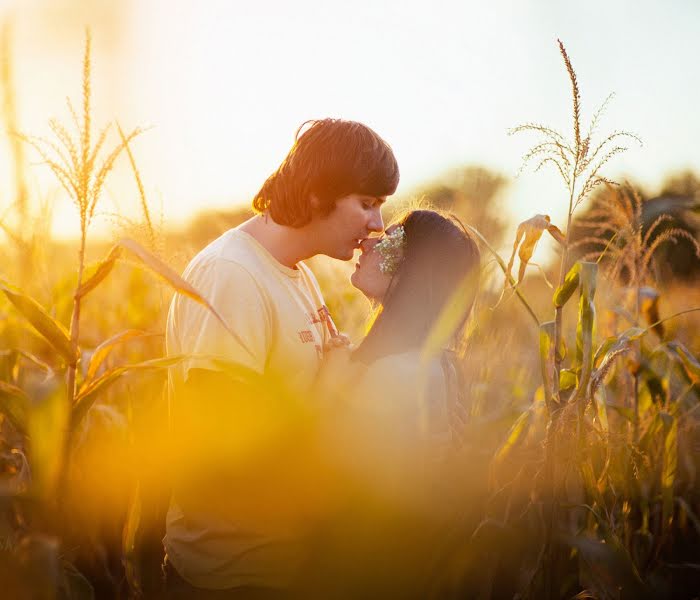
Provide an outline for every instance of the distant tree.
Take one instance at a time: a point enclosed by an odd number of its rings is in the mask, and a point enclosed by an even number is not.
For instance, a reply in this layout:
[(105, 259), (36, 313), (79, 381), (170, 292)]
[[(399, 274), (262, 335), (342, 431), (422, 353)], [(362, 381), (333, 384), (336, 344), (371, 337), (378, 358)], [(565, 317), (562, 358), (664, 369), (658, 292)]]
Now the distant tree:
[[(700, 178), (689, 170), (667, 177), (658, 196), (649, 197), (638, 185), (628, 184), (630, 194), (620, 194), (617, 188), (601, 189), (592, 196), (589, 206), (580, 213), (572, 225), (572, 241), (576, 242), (578, 256), (589, 258), (597, 252), (602, 252), (615, 233), (618, 237), (611, 244), (624, 243), (626, 227), (636, 227), (635, 220), (634, 193), (640, 202), (641, 233), (643, 237), (652, 229), (646, 245), (651, 248), (662, 235), (665, 239), (654, 251), (655, 272), (658, 279), (665, 282), (676, 280), (695, 280), (700, 274), (700, 258), (697, 253), (700, 240)], [(668, 235), (672, 230), (686, 232), (679, 235)], [(626, 270), (622, 270), (619, 275), (624, 279), (627, 275)], [(629, 213), (627, 219), (622, 213)]]
[(691, 170), (685, 170), (680, 172), (672, 174), (665, 179), (662, 185), (660, 195), (661, 197), (668, 196), (692, 198), (700, 202), (700, 176)]

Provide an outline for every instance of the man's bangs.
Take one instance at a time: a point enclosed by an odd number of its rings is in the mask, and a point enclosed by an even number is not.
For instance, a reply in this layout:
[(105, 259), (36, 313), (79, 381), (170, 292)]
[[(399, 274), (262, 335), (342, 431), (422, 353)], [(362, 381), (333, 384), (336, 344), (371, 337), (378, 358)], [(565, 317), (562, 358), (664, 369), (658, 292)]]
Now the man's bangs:
[(377, 154), (366, 157), (356, 168), (356, 172), (358, 177), (354, 191), (363, 195), (375, 197), (383, 197), (393, 195), (398, 185), (400, 175), (398, 165), (392, 153), (385, 146)]

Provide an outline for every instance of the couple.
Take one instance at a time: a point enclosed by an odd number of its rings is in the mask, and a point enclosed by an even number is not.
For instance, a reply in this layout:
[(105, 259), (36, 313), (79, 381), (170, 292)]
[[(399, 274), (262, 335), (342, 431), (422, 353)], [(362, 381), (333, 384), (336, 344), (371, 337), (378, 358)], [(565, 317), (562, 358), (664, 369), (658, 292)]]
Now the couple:
[[(328, 119), (304, 123), (288, 156), (264, 184), (252, 202), (257, 215), (211, 243), (192, 260), (183, 275), (216, 309), (229, 327), (227, 332), (214, 315), (181, 294), (174, 297), (168, 317), (166, 341), (168, 355), (194, 355), (169, 372), (172, 428), (181, 443), (197, 427), (204, 443), (187, 443), (189, 467), (182, 467), (175, 458), (173, 494), (166, 521), (164, 572), (168, 597), (282, 598), (297, 575), (303, 552), (299, 532), (237, 521), (216, 508), (229, 500), (208, 475), (225, 471), (226, 464), (215, 464), (212, 437), (231, 438), (237, 410), (257, 401), (244, 382), (219, 369), (216, 357), (275, 381), (284, 381), (286, 388), (303, 399), (319, 389), (319, 372), (329, 381), (344, 376), (371, 414), (378, 408), (390, 419), (401, 419), (396, 427), (416, 436), (450, 437), (448, 426), (450, 403), (456, 403), (455, 367), (447, 352), (440, 352), (428, 363), (429, 393), (424, 396), (431, 413), (429, 427), (416, 399), (422, 349), (444, 307), (469, 276), (474, 284), (465, 295), (447, 336), (455, 338), (472, 308), (479, 268), (479, 252), (474, 242), (455, 220), (430, 210), (413, 210), (385, 230), (380, 208), (398, 186), (399, 169), (391, 147), (372, 130), (357, 122)], [(376, 306), (375, 318), (364, 340), (354, 350), (335, 328), (315, 278), (303, 261), (318, 254), (349, 261), (359, 247), (361, 255), (350, 281)], [(255, 498), (256, 490), (239, 486), (232, 493)], [(195, 454), (205, 444), (210, 453)]]

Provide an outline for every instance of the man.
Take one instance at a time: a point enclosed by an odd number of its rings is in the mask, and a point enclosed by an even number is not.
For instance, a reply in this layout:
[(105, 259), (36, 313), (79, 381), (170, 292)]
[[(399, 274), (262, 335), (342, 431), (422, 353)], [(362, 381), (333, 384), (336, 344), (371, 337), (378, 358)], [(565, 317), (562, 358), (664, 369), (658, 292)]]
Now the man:
[(164, 536), (166, 582), (173, 595), (204, 597), (208, 590), (219, 598), (225, 589), (228, 597), (275, 597), (275, 591), (289, 588), (304, 554), (299, 530), (286, 522), (279, 528), (236, 507), (254, 503), (263, 477), (228, 479), (233, 463), (246, 454), (245, 439), (260, 427), (264, 430), (265, 415), (250, 413), (260, 403), (248, 379), (221, 368), (223, 362), (270, 383), (265, 395), (273, 394), (279, 383), (296, 398), (307, 396), (334, 328), (314, 276), (302, 261), (319, 253), (346, 261), (370, 234), (384, 230), (380, 208), (398, 184), (399, 172), (392, 150), (374, 131), (357, 122), (326, 119), (303, 124), (294, 144), (277, 171), (268, 178), (252, 202), (257, 215), (214, 241), (193, 258), (183, 275), (213, 305), (228, 327), (228, 332), (215, 315), (181, 294), (173, 299), (168, 317), (166, 343), (168, 355), (198, 355), (173, 368), (170, 374), (171, 414), (179, 450), (174, 466), (174, 488)]

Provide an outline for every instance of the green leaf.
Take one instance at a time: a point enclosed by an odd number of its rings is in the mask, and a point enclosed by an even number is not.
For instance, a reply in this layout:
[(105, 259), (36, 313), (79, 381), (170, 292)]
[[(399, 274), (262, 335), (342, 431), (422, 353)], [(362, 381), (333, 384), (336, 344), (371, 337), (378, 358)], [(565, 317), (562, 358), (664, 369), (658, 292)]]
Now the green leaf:
[(594, 370), (591, 375), (591, 383), (590, 385), (591, 393), (594, 394), (612, 368), (615, 359), (629, 350), (631, 342), (639, 338), (645, 334), (647, 330), (637, 327), (629, 329), (617, 336), (608, 337), (600, 346), (596, 352), (593, 361)]
[(543, 384), (543, 388), (545, 399), (545, 404), (550, 414), (555, 410), (555, 398), (558, 394), (558, 390), (555, 387), (555, 370), (554, 349), (555, 321), (550, 321), (541, 324), (539, 334), (539, 339), (540, 361)]
[[(607, 407), (604, 387), (600, 394), (593, 394), (593, 400), (597, 418), (600, 425), (604, 432), (609, 432), (609, 426), (607, 412)], [(607, 446), (607, 441), (605, 441), (605, 445)]]
[(680, 360), (680, 361), (692, 383), (696, 385), (700, 383), (700, 363), (684, 345), (679, 342), (669, 342), (668, 347), (673, 350)]
[(577, 377), (576, 372), (570, 369), (563, 369), (560, 371), (559, 386), (560, 390), (565, 391), (574, 388), (576, 385)]
[(621, 333), (616, 336), (610, 336), (601, 344), (595, 354), (594, 361), (594, 366), (598, 368), (605, 359), (605, 356), (610, 352), (623, 347), (627, 346), (630, 342), (640, 338), (647, 332), (647, 330), (639, 327), (632, 327)]
[(553, 298), (554, 305), (558, 308), (564, 306), (571, 296), (579, 286), (579, 276), (581, 268), (581, 263), (577, 262), (569, 271), (565, 277), (564, 283), (555, 291)]
[(579, 317), (577, 327), (577, 359), (581, 369), (576, 396), (577, 400), (584, 397), (588, 391), (588, 386), (593, 366), (593, 332), (595, 320), (595, 308), (594, 299), (596, 290), (597, 268), (597, 263), (581, 262), (581, 268), (579, 277), (581, 292), (579, 307)]
[(77, 364), (78, 354), (71, 344), (68, 332), (59, 322), (52, 318), (40, 304), (17, 288), (0, 278), (0, 288), (17, 309), (66, 361), (71, 366)]
[(494, 462), (501, 463), (513, 449), (529, 426), (531, 419), (532, 411), (527, 408), (516, 420), (510, 429), (506, 439), (494, 456)]
[(670, 418), (664, 420), (664, 456), (661, 480), (662, 488), (662, 505), (663, 527), (666, 528), (670, 526), (673, 516), (674, 494), (674, 484), (677, 470), (678, 452), (678, 419), (673, 415), (666, 415)]

